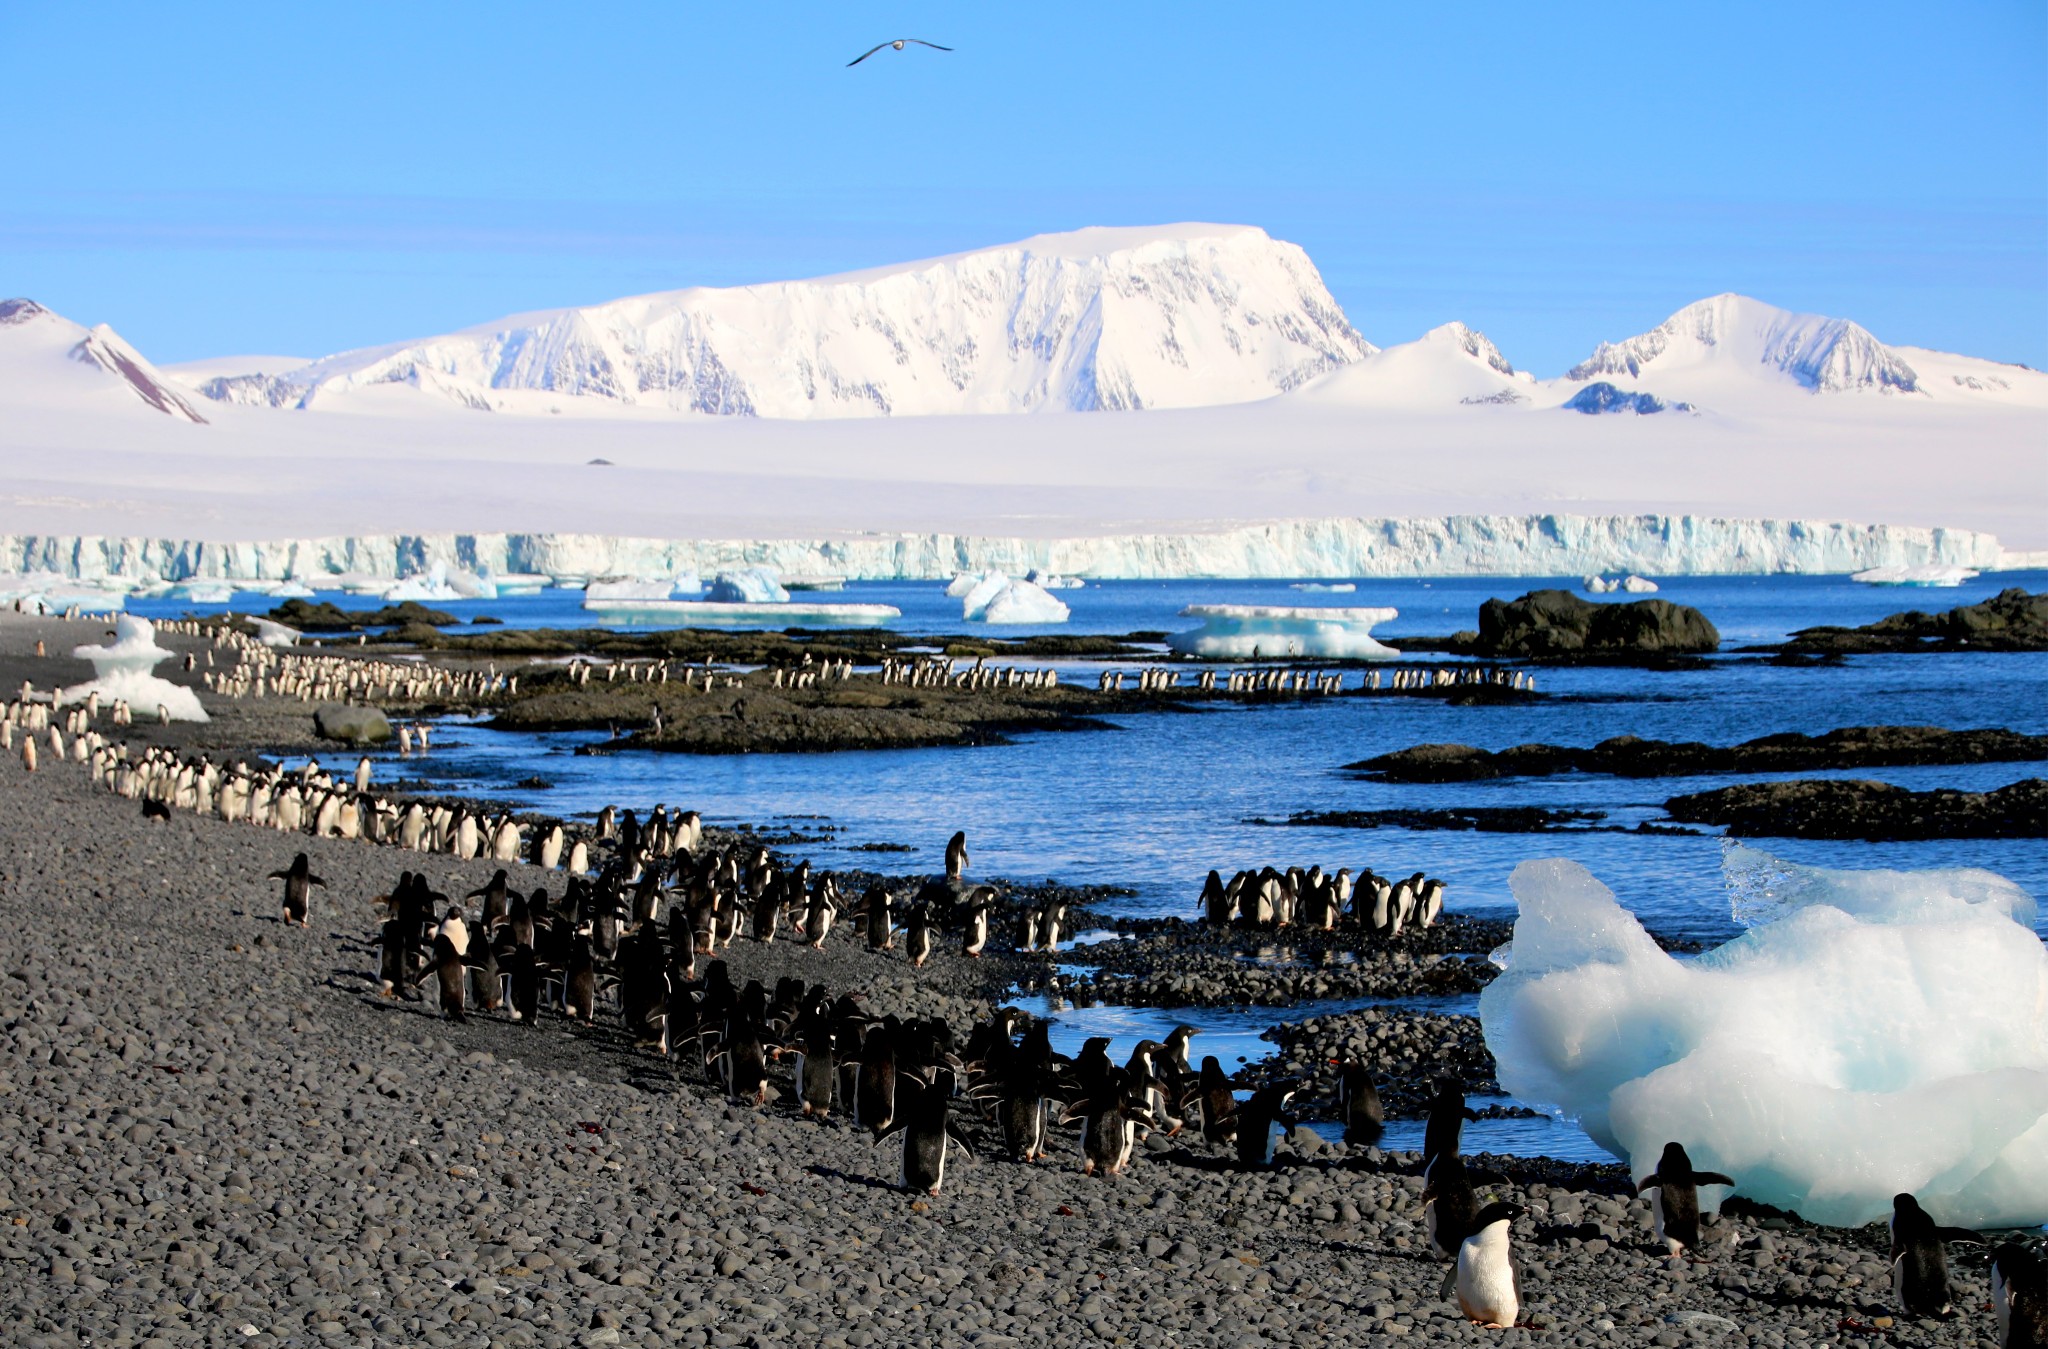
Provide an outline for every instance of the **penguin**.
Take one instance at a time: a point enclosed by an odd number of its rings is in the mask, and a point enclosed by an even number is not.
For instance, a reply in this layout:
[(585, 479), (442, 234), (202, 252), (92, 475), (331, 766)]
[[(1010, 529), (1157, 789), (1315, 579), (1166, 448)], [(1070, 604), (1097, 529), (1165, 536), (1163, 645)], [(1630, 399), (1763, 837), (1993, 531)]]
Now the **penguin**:
[(1274, 1162), (1276, 1135), (1282, 1131), (1290, 1135), (1300, 1124), (1286, 1109), (1298, 1088), (1292, 1083), (1265, 1086), (1255, 1090), (1250, 1098), (1237, 1108), (1236, 1146), (1240, 1163), (1248, 1170), (1271, 1168)]
[(2000, 1349), (2048, 1349), (2048, 1261), (2015, 1242), (2005, 1242), (1995, 1250), (1992, 1261), (1991, 1283)]
[(924, 904), (915, 904), (908, 911), (905, 933), (906, 952), (914, 968), (921, 968), (930, 957), (933, 946), (933, 935), (929, 911)]
[(1371, 1146), (1377, 1144), (1384, 1131), (1384, 1109), (1370, 1073), (1363, 1061), (1347, 1053), (1334, 1062), (1339, 1069), (1338, 1094), (1340, 1113), (1345, 1125), (1345, 1141), (1351, 1146)]
[(493, 930), (497, 924), (509, 911), (507, 870), (499, 868), (485, 886), (467, 893), (464, 899), (483, 899), (480, 921), (486, 931)]
[(439, 976), (441, 1010), (448, 1019), (459, 1022), (465, 1020), (465, 995), (468, 978), (467, 960), (469, 939), (468, 928), (459, 909), (451, 907), (436, 931), (433, 939), (434, 963), (430, 972)]
[(904, 1097), (895, 1119), (876, 1138), (900, 1131), (905, 1135), (899, 1185), (907, 1191), (938, 1195), (943, 1183), (949, 1143), (956, 1143), (972, 1157), (971, 1147), (951, 1118), (950, 1106), (954, 1088), (954, 1076), (950, 1069), (940, 1068), (932, 1084), (911, 1076), (902, 1082)]
[(861, 1043), (855, 1082), (854, 1109), (856, 1126), (870, 1129), (877, 1140), (893, 1120), (897, 1106), (897, 1022), (890, 1016), (870, 1029)]
[(1203, 1135), (1206, 1141), (1213, 1143), (1227, 1142), (1234, 1138), (1237, 1130), (1236, 1105), (1233, 1090), (1215, 1055), (1204, 1056), (1199, 1072), (1198, 1093)]
[(829, 1118), (837, 1075), (837, 1034), (830, 1022), (822, 1014), (814, 1017), (795, 1036), (793, 1046), (797, 1053), (794, 1075), (802, 1115), (808, 1117), (814, 1115), (822, 1119)]
[(303, 928), (309, 926), (310, 886), (326, 887), (326, 882), (310, 873), (307, 854), (297, 853), (289, 869), (269, 874), (268, 879), (278, 879), (284, 882), (282, 902), (282, 919), (287, 926), (295, 924)]
[(805, 913), (803, 928), (805, 940), (812, 949), (822, 949), (838, 912), (838, 906), (833, 884), (829, 877), (822, 877), (812, 890)]
[(868, 948), (873, 951), (893, 950), (894, 944), (892, 898), (884, 886), (876, 884), (870, 886), (862, 897), (862, 911)]
[(1476, 1217), (1476, 1230), (1459, 1245), (1455, 1273), (1456, 1298), (1461, 1311), (1468, 1319), (1487, 1328), (1504, 1329), (1516, 1325), (1520, 1310), (1519, 1279), (1510, 1248), (1511, 1224), (1527, 1210), (1509, 1201), (1488, 1204)]
[(1951, 1241), (1984, 1242), (1976, 1231), (1938, 1226), (1909, 1192), (1896, 1195), (1890, 1226), (1890, 1256), (1893, 1288), (1902, 1309), (1912, 1316), (1946, 1318), (1952, 1312), (1952, 1293), (1949, 1285), (1945, 1243)]
[(507, 978), (512, 1019), (537, 1029), (540, 998), (540, 974), (532, 947), (513, 944), (498, 960)]
[(988, 941), (990, 929), (990, 914), (996, 900), (995, 892), (991, 887), (980, 886), (971, 891), (962, 908), (964, 927), (963, 954), (979, 960)]
[(403, 920), (395, 914), (381, 925), (377, 944), (379, 948), (379, 994), (385, 999), (396, 999), (400, 986), (408, 984), (406, 965), (410, 938)]
[(1448, 1152), (1432, 1160), (1425, 1170), (1423, 1209), (1426, 1238), (1432, 1250), (1455, 1259), (1464, 1240), (1475, 1232), (1479, 1205), (1462, 1157), (1457, 1152)]
[(1695, 1171), (1683, 1145), (1675, 1141), (1666, 1143), (1655, 1170), (1636, 1184), (1637, 1195), (1654, 1188), (1653, 1211), (1657, 1239), (1676, 1257), (1682, 1250), (1697, 1249), (1699, 1242), (1700, 1208), (1697, 1187), (1701, 1185), (1733, 1186), (1736, 1182), (1724, 1173)]
[(594, 1019), (596, 988), (596, 971), (591, 943), (588, 937), (579, 934), (572, 939), (564, 977), (563, 997), (566, 1009), (572, 1018), (588, 1026)]
[(946, 875), (949, 881), (959, 881), (966, 873), (969, 861), (964, 830), (955, 833), (946, 845), (945, 856)]
[(1121, 1174), (1133, 1153), (1139, 1123), (1151, 1124), (1151, 1113), (1132, 1099), (1130, 1081), (1123, 1071), (1110, 1066), (1097, 1078), (1085, 1099), (1072, 1103), (1062, 1116), (1062, 1123), (1083, 1120), (1082, 1149), (1085, 1175), (1101, 1174), (1105, 1179)]
[(1446, 1075), (1437, 1077), (1431, 1099), (1425, 1132), (1423, 1162), (1425, 1176), (1432, 1160), (1441, 1154), (1459, 1152), (1463, 1122), (1476, 1119), (1478, 1115), (1466, 1106), (1462, 1086), (1456, 1078)]
[(1208, 874), (1198, 901), (1207, 924), (1216, 927), (1228, 927), (1235, 915), (1234, 897), (1227, 893), (1219, 872), (1212, 869)]
[(1037, 948), (1049, 952), (1056, 952), (1067, 913), (1068, 904), (1058, 901), (1053, 901), (1044, 906), (1041, 912), (1037, 936)]

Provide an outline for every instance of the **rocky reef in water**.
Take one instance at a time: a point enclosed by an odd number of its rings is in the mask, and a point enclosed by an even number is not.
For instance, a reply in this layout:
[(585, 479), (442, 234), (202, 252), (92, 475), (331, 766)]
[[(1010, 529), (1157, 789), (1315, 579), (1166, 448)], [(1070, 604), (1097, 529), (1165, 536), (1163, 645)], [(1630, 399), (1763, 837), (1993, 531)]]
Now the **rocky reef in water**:
[(1982, 602), (1932, 614), (1916, 610), (1901, 612), (1860, 627), (1821, 626), (1799, 630), (1779, 650), (1787, 654), (1853, 654), (1911, 652), (1996, 651), (2048, 651), (2048, 592), (2033, 594), (2014, 586)]

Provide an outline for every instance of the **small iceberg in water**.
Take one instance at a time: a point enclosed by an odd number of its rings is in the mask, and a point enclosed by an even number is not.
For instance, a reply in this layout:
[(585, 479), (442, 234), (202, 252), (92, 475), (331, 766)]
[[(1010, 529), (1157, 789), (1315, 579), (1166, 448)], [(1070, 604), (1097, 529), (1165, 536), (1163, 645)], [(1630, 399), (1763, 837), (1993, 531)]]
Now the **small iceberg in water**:
[(1371, 637), (1371, 628), (1399, 617), (1394, 608), (1339, 608), (1231, 605), (1194, 605), (1183, 609), (1180, 616), (1204, 620), (1201, 628), (1168, 636), (1168, 647), (1178, 653), (1218, 659), (1311, 658), (1389, 660), (1398, 658), (1400, 653)]
[(1306, 593), (1354, 593), (1358, 587), (1352, 582), (1301, 582), (1290, 585), (1290, 589)]
[(1936, 587), (1956, 587), (1968, 580), (1976, 579), (1980, 573), (1968, 567), (1949, 565), (1932, 565), (1910, 566), (1893, 565), (1874, 568), (1853, 574), (1850, 578), (1853, 582), (1876, 585)]
[(992, 624), (1049, 624), (1066, 622), (1070, 616), (1069, 607), (1033, 581), (1011, 578), (1001, 573), (988, 573), (980, 578), (962, 597), (962, 620)]
[(1612, 593), (1618, 591), (1635, 594), (1657, 593), (1660, 587), (1652, 580), (1633, 574), (1618, 578), (1608, 578), (1596, 574), (1584, 577), (1583, 586), (1588, 593), (1599, 594)]

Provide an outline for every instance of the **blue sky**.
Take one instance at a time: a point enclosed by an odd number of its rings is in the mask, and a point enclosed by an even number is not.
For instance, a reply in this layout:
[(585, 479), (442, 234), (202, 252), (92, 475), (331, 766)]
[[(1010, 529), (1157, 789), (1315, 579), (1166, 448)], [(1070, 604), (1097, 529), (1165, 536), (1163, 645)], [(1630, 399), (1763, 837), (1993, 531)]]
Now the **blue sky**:
[[(515, 3), (38, 5), (0, 0), (0, 294), (27, 294), (81, 321), (111, 323), (158, 361), (253, 352), (308, 355), (446, 330), (510, 313), (659, 289), (782, 279), (943, 253), (1081, 225), (1198, 219), (1254, 223), (1305, 246), (1362, 333), (1385, 345), (1457, 317), (1490, 333), (1516, 363), (1552, 375), (1604, 339), (1640, 332), (1685, 302), (1726, 289), (1861, 321), (1884, 339), (2048, 366), (2048, 12), (2038, 0), (1928, 5), (1232, 5)], [(886, 52), (850, 71), (844, 62), (878, 40), (917, 35), (958, 50)]]

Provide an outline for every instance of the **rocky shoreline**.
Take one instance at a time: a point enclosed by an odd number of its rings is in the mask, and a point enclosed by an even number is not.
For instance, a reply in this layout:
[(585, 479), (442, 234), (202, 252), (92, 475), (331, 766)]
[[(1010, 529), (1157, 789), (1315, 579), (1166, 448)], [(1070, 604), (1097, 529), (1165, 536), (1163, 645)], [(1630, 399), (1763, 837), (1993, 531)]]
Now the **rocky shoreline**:
[[(729, 1103), (699, 1065), (634, 1048), (613, 1011), (586, 1028), (549, 1013), (534, 1029), (488, 1014), (451, 1024), (420, 1002), (377, 997), (371, 901), (406, 867), (459, 896), (507, 866), (520, 887), (558, 883), (558, 872), (263, 829), (180, 812), (155, 820), (61, 761), (31, 772), (0, 758), (0, 986), (11, 991), (0, 1045), (1, 1257), (12, 1276), (1, 1302), (23, 1346), (504, 1344), (526, 1346), (1123, 1342), (1185, 1345), (1491, 1343), (1439, 1294), (1444, 1267), (1423, 1241), (1419, 1158), (1297, 1136), (1271, 1172), (1248, 1173), (1197, 1138), (1152, 1135), (1120, 1180), (1084, 1178), (1070, 1133), (1040, 1165), (1006, 1163), (987, 1123), (961, 1116), (978, 1154), (949, 1168), (941, 1195), (911, 1197), (895, 1187), (898, 1150), (846, 1125)], [(1626, 1195), (1623, 1170), (1479, 1156), (1482, 1187), (1530, 1207), (1515, 1233), (1529, 1339), (1554, 1344), (1974, 1345), (1989, 1323), (1982, 1260), (1955, 1252), (1960, 1317), (1948, 1322), (1895, 1320), (1878, 1227), (1832, 1231), (1731, 1203), (1694, 1263), (1651, 1248), (1649, 1203)], [(945, 1017), (963, 1030), (1014, 984), (1053, 976), (1049, 956), (963, 957), (950, 938), (923, 970), (840, 931), (823, 949), (739, 941), (726, 954), (737, 979), (791, 976), (865, 994), (873, 1010)], [(1298, 997), (1376, 980), (1412, 996), (1435, 975), (1476, 987), (1501, 926), (1452, 921), (1352, 962), (1253, 965), (1246, 977)], [(1281, 1042), (1278, 1074), (1340, 1043), (1365, 1045), (1395, 1100), (1427, 1062), (1478, 1068), (1462, 1019), (1398, 1012), (1322, 1019)], [(1224, 967), (1271, 937), (1130, 924), (1134, 939), (1088, 949), (1101, 978), (1153, 971), (1234, 998)], [(213, 723), (120, 729), (137, 742), (244, 752), (307, 710), (208, 697)], [(49, 687), (69, 660), (28, 654), (37, 636), (59, 651), (97, 636), (86, 624), (0, 623), (0, 676)], [(275, 871), (301, 851), (324, 881), (308, 929), (278, 923)]]

